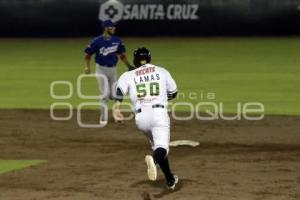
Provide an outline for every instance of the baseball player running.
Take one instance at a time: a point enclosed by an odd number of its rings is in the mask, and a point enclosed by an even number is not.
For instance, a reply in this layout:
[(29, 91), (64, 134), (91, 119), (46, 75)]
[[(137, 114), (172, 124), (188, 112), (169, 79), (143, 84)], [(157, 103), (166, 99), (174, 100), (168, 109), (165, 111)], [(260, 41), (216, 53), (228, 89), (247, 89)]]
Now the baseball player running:
[[(85, 50), (85, 61), (86, 65), (84, 70), (86, 74), (90, 74), (90, 64), (91, 56), (95, 53), (96, 71), (96, 76), (98, 83), (100, 92), (105, 96), (100, 100), (102, 106), (100, 116), (100, 124), (106, 125), (108, 120), (107, 110), (103, 108), (107, 108), (107, 104), (109, 99), (113, 99), (115, 88), (115, 84), (117, 80), (117, 74), (116, 65), (118, 61), (118, 55), (127, 66), (129, 70), (134, 68), (129, 64), (125, 52), (125, 47), (120, 38), (114, 36), (115, 30), (116, 30), (115, 26), (111, 20), (106, 20), (102, 22), (103, 34), (93, 39), (91, 43)], [(102, 76), (106, 77), (108, 82), (108, 88), (105, 88), (105, 83), (106, 81)]]
[(134, 51), (134, 64), (136, 69), (126, 72), (119, 78), (117, 86), (117, 95), (114, 112), (115, 117), (119, 119), (124, 119), (123, 115), (120, 110), (120, 106), (123, 99), (124, 95), (129, 94), (130, 99), (134, 107), (135, 113), (135, 118), (137, 126), (146, 136), (149, 140), (152, 146), (153, 154), (152, 155), (146, 155), (145, 160), (148, 168), (147, 173), (150, 180), (154, 181), (157, 177), (157, 171), (156, 164), (159, 165), (165, 176), (168, 188), (174, 190), (175, 186), (178, 182), (178, 177), (171, 172), (169, 165), (168, 158), (170, 135), (170, 121), (167, 110), (168, 101), (176, 97), (177, 93), (177, 87), (175, 82), (168, 71), (166, 69), (150, 64), (151, 58), (150, 52), (145, 48), (139, 48)]

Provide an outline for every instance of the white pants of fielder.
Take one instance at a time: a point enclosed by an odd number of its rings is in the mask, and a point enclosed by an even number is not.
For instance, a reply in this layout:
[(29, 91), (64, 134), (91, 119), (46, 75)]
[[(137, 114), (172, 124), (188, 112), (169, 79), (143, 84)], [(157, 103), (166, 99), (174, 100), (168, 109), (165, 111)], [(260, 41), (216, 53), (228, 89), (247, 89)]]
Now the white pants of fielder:
[(153, 109), (151, 105), (149, 106), (143, 106), (140, 113), (136, 113), (136, 114), (135, 118), (137, 127), (143, 132), (150, 141), (152, 148), (153, 151), (160, 147), (165, 149), (169, 152), (170, 132), (170, 119), (166, 108), (154, 108)]

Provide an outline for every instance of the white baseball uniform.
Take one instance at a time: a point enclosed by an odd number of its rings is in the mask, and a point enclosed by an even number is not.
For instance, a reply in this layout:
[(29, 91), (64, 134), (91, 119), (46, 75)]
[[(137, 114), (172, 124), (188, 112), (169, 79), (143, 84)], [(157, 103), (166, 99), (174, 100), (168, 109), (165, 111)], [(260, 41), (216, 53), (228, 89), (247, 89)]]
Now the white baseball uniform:
[(168, 100), (168, 94), (170, 95), (177, 92), (177, 87), (174, 80), (166, 69), (148, 63), (134, 70), (126, 72), (119, 78), (117, 86), (125, 96), (128, 93), (136, 114), (135, 118), (137, 126), (149, 139), (151, 143), (153, 151), (160, 147), (169, 150), (170, 132), (170, 121), (167, 110)]

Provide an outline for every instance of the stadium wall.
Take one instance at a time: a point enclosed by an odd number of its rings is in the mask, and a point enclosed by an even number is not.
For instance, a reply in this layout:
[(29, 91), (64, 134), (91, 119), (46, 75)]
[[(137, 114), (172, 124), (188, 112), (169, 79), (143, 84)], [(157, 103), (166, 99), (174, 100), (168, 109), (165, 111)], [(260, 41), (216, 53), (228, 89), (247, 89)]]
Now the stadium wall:
[(111, 18), (118, 24), (118, 35), (137, 36), (188, 36), (235, 35), (296, 35), (300, 34), (300, 0), (163, 0), (155, 0), (151, 1), (147, 0), (36, 0), (0, 0), (0, 36), (35, 37), (60, 37), (69, 36), (73, 37), (82, 36), (96, 35), (101, 31), (100, 20)]

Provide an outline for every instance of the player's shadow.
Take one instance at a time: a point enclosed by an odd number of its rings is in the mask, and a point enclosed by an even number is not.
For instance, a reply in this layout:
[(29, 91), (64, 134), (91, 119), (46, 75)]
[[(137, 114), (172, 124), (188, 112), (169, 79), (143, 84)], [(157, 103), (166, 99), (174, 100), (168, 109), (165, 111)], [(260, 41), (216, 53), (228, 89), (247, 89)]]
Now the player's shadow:
[(185, 179), (180, 179), (178, 183), (179, 184), (176, 184), (175, 190), (171, 190), (166, 188), (166, 184), (165, 179), (157, 179), (159, 180), (153, 181), (145, 180), (139, 181), (130, 185), (130, 187), (134, 188), (143, 185), (148, 185), (155, 188), (159, 188), (162, 189), (160, 193), (156, 194), (153, 194), (153, 197), (157, 198), (161, 198), (170, 194), (178, 191), (181, 190), (185, 183), (190, 182), (194, 182), (193, 180)]

